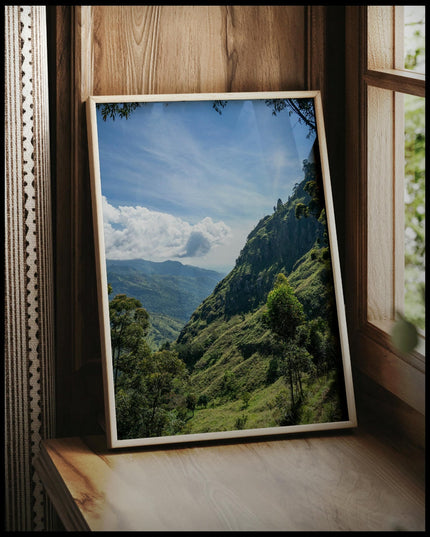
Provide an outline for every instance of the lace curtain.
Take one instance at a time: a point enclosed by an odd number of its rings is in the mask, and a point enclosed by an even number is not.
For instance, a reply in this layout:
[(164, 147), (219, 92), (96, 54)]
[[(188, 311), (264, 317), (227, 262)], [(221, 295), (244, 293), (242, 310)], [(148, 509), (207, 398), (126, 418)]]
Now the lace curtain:
[(54, 436), (54, 353), (52, 240), (50, 174), (46, 20), (46, 6), (5, 6), (5, 257), (5, 365), (4, 384), (5, 406), (5, 529), (11, 531), (45, 531), (51, 529), (54, 516), (40, 480), (33, 466), (42, 439)]

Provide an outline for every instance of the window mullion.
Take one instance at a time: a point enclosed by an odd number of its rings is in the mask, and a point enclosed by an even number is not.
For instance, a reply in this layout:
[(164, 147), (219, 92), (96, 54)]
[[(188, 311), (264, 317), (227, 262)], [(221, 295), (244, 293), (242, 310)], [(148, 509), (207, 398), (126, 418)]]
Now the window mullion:
[(381, 69), (379, 70), (367, 70), (364, 74), (364, 79), (367, 84), (378, 87), (382, 89), (386, 89), (414, 95), (421, 97), (425, 97), (425, 75), (422, 75), (410, 72), (391, 69)]
[(404, 49), (405, 51), (404, 42), (404, 6), (394, 6), (394, 21), (393, 28), (394, 36), (393, 34), (394, 52), (394, 69), (404, 69), (405, 60), (404, 59)]
[(368, 177), (367, 190), (368, 209), (367, 222), (368, 271), (368, 320), (374, 323), (385, 323), (394, 320), (395, 307), (394, 302), (395, 273), (394, 258), (394, 193), (393, 189), (394, 175), (394, 155), (395, 151), (394, 132), (394, 100), (391, 92), (368, 85), (368, 107), (367, 114), (369, 138), (367, 172)]
[(404, 108), (404, 97), (401, 93), (393, 92), (393, 145), (394, 166), (393, 169), (393, 198), (394, 202), (393, 221), (393, 243), (394, 287), (393, 291), (394, 297), (394, 306), (395, 312), (403, 313), (404, 307), (404, 296), (405, 292), (404, 285), (405, 258), (404, 237), (405, 217), (404, 204), (405, 200), (404, 196), (405, 180), (405, 131)]

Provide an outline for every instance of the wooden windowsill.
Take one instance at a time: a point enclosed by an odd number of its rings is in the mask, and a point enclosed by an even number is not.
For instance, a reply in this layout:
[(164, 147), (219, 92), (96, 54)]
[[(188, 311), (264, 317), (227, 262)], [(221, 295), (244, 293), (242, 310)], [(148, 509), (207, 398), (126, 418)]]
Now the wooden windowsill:
[(393, 350), (389, 342), (389, 337), (381, 327), (369, 322), (353, 335), (350, 340), (353, 351), (353, 366), (399, 398), (418, 412), (425, 416), (425, 361), (418, 353), (407, 356), (401, 356)]
[[(396, 352), (402, 360), (410, 364), (423, 373), (425, 373), (425, 333), (418, 329), (418, 343), (416, 348), (408, 354), (403, 354), (398, 351)], [(373, 329), (377, 329), (376, 335), (377, 339), (383, 339), (385, 346), (389, 347), (392, 346), (390, 335), (394, 326), (395, 322), (394, 320), (369, 320), (368, 324), (369, 332)]]
[(425, 512), (424, 473), (419, 472), (393, 447), (358, 429), (353, 431), (301, 436), (244, 443), (190, 446), (181, 448), (108, 450), (103, 436), (55, 439), (44, 441), (35, 467), (67, 531), (120, 531), (258, 531), (344, 531), (425, 530)]

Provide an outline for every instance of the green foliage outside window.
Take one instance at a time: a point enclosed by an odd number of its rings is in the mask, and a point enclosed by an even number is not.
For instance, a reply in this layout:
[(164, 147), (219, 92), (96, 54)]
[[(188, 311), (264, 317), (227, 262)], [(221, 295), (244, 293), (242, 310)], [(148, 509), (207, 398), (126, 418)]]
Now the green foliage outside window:
[(425, 102), (423, 98), (407, 95), (405, 99), (405, 299), (404, 312), (407, 319), (421, 329), (425, 330), (425, 302), (424, 298), (425, 290)]
[[(425, 328), (425, 180), (425, 99), (411, 95), (405, 95), (405, 295), (404, 314), (406, 319), (423, 331)], [(425, 6), (405, 6), (405, 68), (412, 71), (425, 72)]]

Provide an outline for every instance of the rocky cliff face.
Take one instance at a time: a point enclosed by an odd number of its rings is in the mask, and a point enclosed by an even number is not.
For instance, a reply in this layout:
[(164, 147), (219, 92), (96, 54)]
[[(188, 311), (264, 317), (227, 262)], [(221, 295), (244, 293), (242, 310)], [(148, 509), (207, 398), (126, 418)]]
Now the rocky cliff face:
[(278, 273), (282, 272), (288, 276), (302, 257), (313, 248), (318, 238), (322, 235), (323, 227), (314, 216), (297, 218), (295, 212), (297, 203), (309, 204), (310, 197), (304, 188), (308, 180), (306, 177), (302, 182), (296, 186), (290, 199), (284, 203), (279, 200), (272, 214), (261, 219), (249, 235), (232, 271), (216, 286), (213, 292), (196, 310), (178, 338), (179, 343), (187, 340), (194, 331), (193, 326), (199, 321), (211, 322), (219, 317), (228, 318), (237, 314), (253, 311), (264, 303)]

